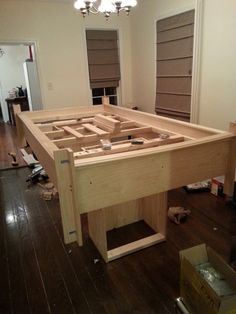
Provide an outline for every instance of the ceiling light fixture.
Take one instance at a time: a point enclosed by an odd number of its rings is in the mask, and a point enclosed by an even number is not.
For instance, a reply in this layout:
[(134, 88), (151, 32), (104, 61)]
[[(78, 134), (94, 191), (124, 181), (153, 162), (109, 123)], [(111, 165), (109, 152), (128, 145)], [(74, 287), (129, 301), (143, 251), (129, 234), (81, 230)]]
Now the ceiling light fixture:
[(76, 0), (74, 4), (74, 7), (82, 13), (83, 17), (84, 17), (90, 13), (94, 14), (103, 13), (106, 18), (110, 18), (109, 17), (111, 13), (115, 13), (119, 14), (121, 11), (125, 11), (128, 16), (130, 14), (131, 8), (137, 5), (137, 0), (100, 0), (102, 1), (92, 0), (88, 1), (84, 0)]

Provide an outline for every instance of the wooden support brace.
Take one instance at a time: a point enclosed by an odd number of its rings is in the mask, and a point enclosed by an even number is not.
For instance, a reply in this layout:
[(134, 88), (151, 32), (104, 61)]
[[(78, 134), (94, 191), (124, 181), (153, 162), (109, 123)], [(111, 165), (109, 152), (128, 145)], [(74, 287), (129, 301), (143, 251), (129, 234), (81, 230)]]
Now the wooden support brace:
[[(88, 215), (89, 233), (91, 238), (105, 261), (106, 263), (116, 259), (160, 242), (165, 241), (166, 229), (167, 207), (167, 193), (165, 192), (144, 198), (112, 206), (89, 212)], [(124, 222), (129, 223), (135, 222), (142, 219), (157, 233), (154, 234), (118, 247), (108, 250), (107, 243), (107, 230), (125, 225)]]
[(84, 137), (84, 135), (75, 130), (70, 127), (66, 126), (63, 126), (62, 129), (68, 133), (74, 136), (79, 139), (85, 138)]
[(110, 104), (109, 101), (109, 97), (105, 96), (103, 96), (102, 99), (102, 104), (105, 105), (109, 105)]
[(62, 223), (64, 236), (64, 240), (66, 244), (77, 241), (80, 246), (82, 245), (82, 236), (80, 215), (76, 195), (76, 186), (75, 177), (74, 173), (75, 171), (74, 167), (73, 154), (72, 150), (68, 149), (54, 151), (54, 156), (56, 171), (57, 183), (57, 187), (59, 194)]
[(95, 133), (95, 134), (100, 135), (105, 135), (109, 134), (108, 132), (101, 129), (93, 125), (86, 123), (87, 124), (82, 124), (83, 127), (88, 130)]
[(13, 112), (15, 116), (15, 119), (17, 131), (18, 142), (20, 147), (25, 147), (27, 145), (26, 142), (24, 135), (24, 128), (22, 123), (18, 116), (21, 112), (21, 108), (20, 105), (16, 104), (18, 105), (13, 105)]
[(54, 131), (49, 131), (45, 132), (45, 135), (47, 135), (49, 139), (53, 139), (52, 140), (54, 139), (63, 137), (65, 135), (65, 131), (63, 130), (56, 130)]
[(70, 120), (58, 121), (52, 122), (52, 125), (55, 126), (62, 126), (69, 125), (73, 125), (78, 123), (78, 120), (74, 119), (72, 119)]
[(121, 122), (110, 117), (105, 116), (101, 114), (99, 114), (95, 116), (94, 122), (95, 126), (96, 124), (100, 125), (104, 125), (104, 127), (112, 132), (119, 132), (121, 128)]
[[(81, 151), (73, 154), (75, 158), (80, 159), (86, 157), (94, 157), (108, 155), (112, 155), (110, 154), (125, 152), (149, 148), (161, 146), (173, 143), (176, 143), (184, 141), (184, 137), (178, 136), (173, 136), (166, 139), (157, 139), (147, 140), (142, 143), (143, 144), (134, 144), (133, 145), (131, 141), (127, 141), (124, 143), (120, 143), (118, 142), (113, 144), (109, 150), (104, 150), (103, 148), (99, 147), (90, 147), (92, 148), (86, 147), (86, 151)], [(136, 140), (141, 140), (143, 139), (139, 138)]]
[(95, 134), (84, 135), (83, 138), (70, 137), (61, 139), (56, 139), (52, 141), (55, 145), (60, 146), (68, 146), (78, 144), (87, 144), (95, 141), (98, 140), (98, 136), (99, 135)]
[(122, 122), (121, 123), (121, 129), (133, 128), (138, 124), (133, 121), (124, 121)]

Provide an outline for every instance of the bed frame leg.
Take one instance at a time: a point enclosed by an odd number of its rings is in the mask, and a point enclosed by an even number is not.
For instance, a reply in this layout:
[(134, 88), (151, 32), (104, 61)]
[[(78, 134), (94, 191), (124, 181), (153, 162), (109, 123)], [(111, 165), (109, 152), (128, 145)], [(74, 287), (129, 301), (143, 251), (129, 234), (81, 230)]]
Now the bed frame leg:
[(59, 194), (61, 215), (64, 237), (64, 242), (67, 244), (72, 242), (77, 241), (80, 246), (82, 246), (82, 235), (81, 222), (79, 210), (77, 200), (75, 193), (76, 189), (75, 176), (74, 162), (73, 157), (73, 151), (70, 149), (63, 149), (54, 151), (54, 155), (56, 171), (57, 179), (57, 187)]
[(15, 104), (14, 106), (13, 104), (13, 112), (15, 117), (15, 121), (17, 130), (17, 134), (19, 147), (26, 147), (27, 145), (24, 135), (24, 130), (23, 125), (21, 121), (18, 117), (18, 114), (21, 113), (21, 106), (19, 104)]
[[(233, 139), (231, 144), (230, 149), (227, 167), (227, 171), (225, 175), (224, 192), (225, 193), (227, 198), (232, 198), (232, 197), (234, 193), (235, 172), (236, 164), (236, 140), (234, 139)], [(235, 135), (236, 135), (236, 122), (232, 122), (229, 127), (229, 131)]]
[(103, 96), (102, 99), (102, 104), (105, 105), (109, 105), (110, 104), (109, 101), (109, 97), (105, 96)]
[[(161, 193), (149, 196), (132, 201), (104, 208), (94, 211), (88, 212), (88, 218), (89, 234), (95, 245), (106, 263), (126, 255), (158, 243), (165, 241), (167, 213), (167, 192)], [(107, 231), (126, 225), (125, 220), (127, 219), (128, 224), (142, 220), (143, 220), (156, 232), (151, 235), (135, 241), (122, 245), (108, 251), (107, 240)]]

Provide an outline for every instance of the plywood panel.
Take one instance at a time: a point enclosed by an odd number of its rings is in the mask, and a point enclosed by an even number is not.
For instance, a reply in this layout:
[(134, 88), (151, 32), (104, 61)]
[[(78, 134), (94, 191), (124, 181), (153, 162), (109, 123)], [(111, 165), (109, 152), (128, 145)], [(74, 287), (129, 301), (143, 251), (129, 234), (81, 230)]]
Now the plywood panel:
[(106, 208), (106, 230), (110, 230), (116, 228), (132, 223), (138, 221), (142, 219), (141, 210), (140, 205), (141, 207), (141, 200), (137, 199), (139, 200), (135, 200), (120, 204), (109, 207)]
[(107, 242), (105, 221), (105, 213), (104, 209), (99, 209), (88, 213), (88, 220), (89, 234), (91, 238), (106, 262), (108, 261), (107, 256)]
[(227, 168), (227, 158), (229, 151), (229, 144), (225, 139), (214, 143), (207, 141), (199, 145), (186, 147), (181, 149), (181, 144), (175, 144), (176, 148), (175, 150), (163, 152), (155, 153), (134, 158), (118, 158), (108, 162), (99, 162), (95, 164), (77, 167), (76, 174), (78, 185), (78, 193), (77, 195), (80, 208), (82, 212), (90, 211), (98, 207), (106, 207), (117, 203), (117, 200), (124, 202), (140, 197), (144, 197), (149, 195), (166, 191), (190, 183), (189, 181), (195, 182), (224, 174)]
[(166, 231), (167, 209), (167, 192), (162, 192), (164, 193), (161, 193), (149, 196), (142, 199), (142, 203), (141, 207), (142, 209), (142, 216), (146, 223), (154, 230), (164, 235), (166, 235)]

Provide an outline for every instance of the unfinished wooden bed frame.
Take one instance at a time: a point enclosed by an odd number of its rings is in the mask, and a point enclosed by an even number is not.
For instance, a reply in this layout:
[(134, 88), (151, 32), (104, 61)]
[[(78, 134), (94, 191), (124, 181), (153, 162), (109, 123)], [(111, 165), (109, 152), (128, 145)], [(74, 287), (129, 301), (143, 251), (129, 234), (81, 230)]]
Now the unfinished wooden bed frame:
[[(103, 105), (78, 107), (32, 112), (19, 112), (19, 106), (14, 109), (18, 112), (16, 121), (21, 147), (27, 141), (40, 162), (57, 188), (59, 193), (61, 214), (65, 243), (77, 242), (82, 246), (81, 214), (88, 213), (89, 232), (90, 236), (106, 262), (165, 240), (166, 230), (167, 204), (167, 191), (175, 188), (206, 179), (225, 174), (225, 194), (232, 197), (235, 174), (236, 152), (236, 126), (233, 122), (230, 127), (230, 132), (221, 131), (154, 115), (115, 106), (109, 105), (107, 98), (103, 98)], [(142, 219), (156, 232), (152, 235), (110, 250), (107, 249), (107, 231)]]

